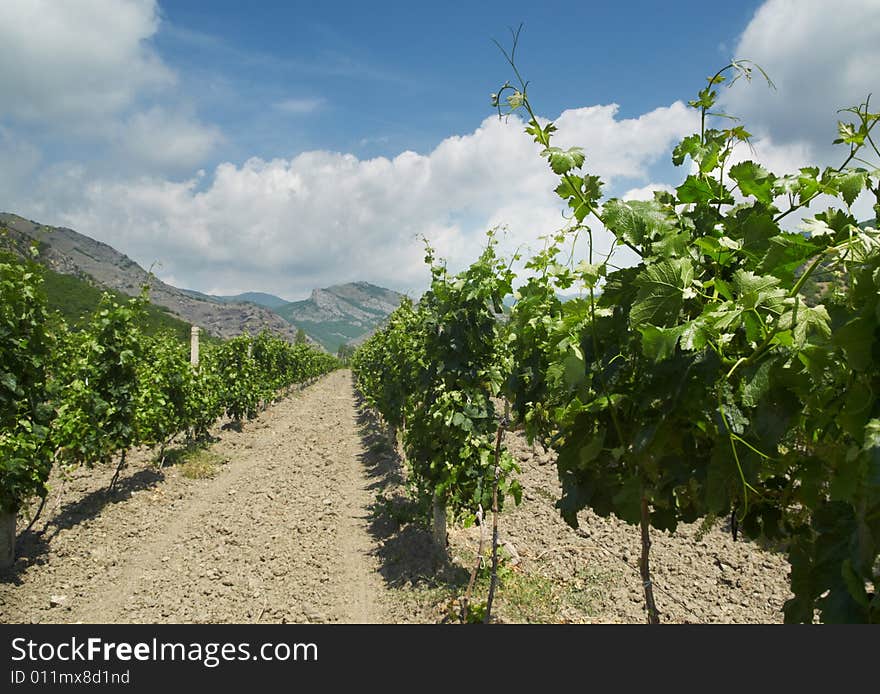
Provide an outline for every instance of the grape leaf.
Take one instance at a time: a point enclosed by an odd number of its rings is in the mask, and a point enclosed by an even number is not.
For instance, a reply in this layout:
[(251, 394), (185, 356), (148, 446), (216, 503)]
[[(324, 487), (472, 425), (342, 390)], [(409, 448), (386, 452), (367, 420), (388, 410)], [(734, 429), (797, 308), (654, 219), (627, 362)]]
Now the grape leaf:
[(690, 287), (693, 280), (693, 267), (691, 261), (686, 258), (665, 260), (646, 267), (637, 275), (635, 283), (639, 291), (630, 311), (630, 323), (634, 326), (648, 324), (660, 327), (669, 327), (676, 322), (683, 304), (685, 290)]
[(736, 181), (742, 193), (747, 196), (752, 196), (765, 205), (771, 205), (774, 195), (773, 191), (775, 180), (775, 176), (753, 161), (745, 161), (732, 166), (729, 172), (730, 177)]
[(550, 147), (541, 152), (544, 157), (548, 158), (551, 168), (556, 174), (561, 175), (579, 167), (584, 163), (585, 159), (582, 148), (578, 147), (572, 147), (565, 151), (557, 147)]
[(642, 335), (642, 350), (644, 355), (655, 362), (660, 362), (673, 356), (677, 342), (688, 325), (684, 324), (669, 328), (659, 328), (652, 325), (645, 325), (638, 328)]
[(661, 205), (655, 201), (622, 201), (615, 199), (609, 201), (604, 205), (602, 213), (602, 221), (611, 232), (619, 239), (636, 246), (642, 245), (656, 235), (663, 237), (675, 231), (675, 224), (668, 216)]

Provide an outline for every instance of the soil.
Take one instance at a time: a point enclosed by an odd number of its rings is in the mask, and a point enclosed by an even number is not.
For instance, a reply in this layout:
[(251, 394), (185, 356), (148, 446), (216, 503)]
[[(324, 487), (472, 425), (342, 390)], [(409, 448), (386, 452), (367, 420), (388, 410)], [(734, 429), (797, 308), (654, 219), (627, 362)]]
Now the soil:
[[(155, 451), (132, 451), (114, 492), (105, 493), (112, 469), (76, 469), (64, 481), (54, 473), (46, 508), (32, 530), (20, 534), (14, 567), (0, 575), (0, 620), (7, 623), (280, 623), (303, 622), (390, 623), (455, 621), (479, 544), (479, 528), (452, 525), (445, 553), (432, 545), (430, 528), (419, 521), (406, 487), (405, 470), (394, 441), (357, 398), (349, 371), (337, 371), (277, 402), (238, 430), (217, 425), (209, 451), (217, 470), (206, 478), (190, 479), (182, 462), (158, 468)], [(504, 441), (520, 462), (524, 501), (501, 514), (502, 563), (493, 619), (511, 622), (645, 622), (643, 595), (638, 571), (639, 535), (636, 527), (582, 512), (578, 532), (564, 524), (554, 506), (559, 492), (552, 452), (530, 447), (518, 433), (509, 433)], [(698, 526), (679, 528), (674, 536), (654, 531), (651, 559), (656, 601), (664, 622), (780, 622), (782, 604), (789, 596), (785, 556), (732, 538), (718, 524), (702, 533)], [(489, 571), (480, 568), (471, 606), (484, 604)], [(18, 532), (26, 527), (27, 513), (21, 513)]]

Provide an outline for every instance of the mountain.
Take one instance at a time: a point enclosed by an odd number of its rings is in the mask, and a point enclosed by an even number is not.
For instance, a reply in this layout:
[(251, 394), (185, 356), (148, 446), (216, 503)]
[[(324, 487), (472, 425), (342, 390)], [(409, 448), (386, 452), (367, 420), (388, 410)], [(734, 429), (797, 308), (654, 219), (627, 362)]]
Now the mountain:
[(341, 345), (351, 343), (358, 344), (376, 329), (399, 304), (403, 294), (364, 282), (355, 282), (314, 290), (308, 299), (289, 303), (276, 309), (276, 313), (317, 340), (331, 353), (335, 353)]
[(0, 213), (0, 228), (6, 228), (8, 233), (0, 237), (0, 244), (20, 255), (26, 254), (31, 241), (37, 241), (40, 253), (37, 260), (55, 273), (74, 276), (103, 288), (107, 288), (132, 297), (139, 294), (142, 286), (148, 283), (150, 287), (150, 301), (187, 323), (198, 326), (211, 334), (225, 339), (246, 332), (254, 334), (265, 328), (293, 341), (298, 331), (290, 323), (266, 308), (252, 303), (226, 303), (192, 296), (151, 276), (134, 261), (107, 245), (70, 229), (61, 227), (49, 227), (13, 214)]
[(290, 303), (286, 300), (271, 294), (260, 292), (247, 292), (236, 295), (229, 296), (205, 294), (194, 290), (184, 289), (179, 290), (189, 296), (203, 300), (216, 301), (222, 303), (251, 303), (273, 310)]
[[(78, 326), (83, 319), (88, 320), (98, 307), (104, 291), (108, 291), (118, 303), (123, 303), (128, 297), (119, 292), (98, 287), (93, 283), (84, 278), (58, 273), (45, 266), (41, 266), (48, 310), (60, 312), (68, 326)], [(191, 325), (171, 314), (167, 308), (150, 303), (146, 307), (146, 314), (141, 325), (146, 334), (151, 335), (160, 330), (171, 331), (180, 341), (189, 343)], [(205, 339), (210, 340), (210, 336), (206, 334)]]

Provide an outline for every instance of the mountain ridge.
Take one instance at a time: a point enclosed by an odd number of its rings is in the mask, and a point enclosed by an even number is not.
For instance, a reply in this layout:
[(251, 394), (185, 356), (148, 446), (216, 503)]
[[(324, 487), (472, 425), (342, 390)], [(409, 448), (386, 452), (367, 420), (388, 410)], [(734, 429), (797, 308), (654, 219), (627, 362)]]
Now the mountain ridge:
[(208, 294), (196, 290), (180, 288), (181, 292), (194, 298), (211, 301), (217, 301), (221, 303), (251, 303), (272, 310), (283, 306), (289, 303), (289, 301), (269, 293), (252, 291), (242, 293), (234, 295), (222, 295)]
[(6, 234), (0, 235), (0, 244), (22, 257), (30, 257), (29, 246), (36, 240), (39, 250), (37, 261), (57, 274), (75, 276), (129, 296), (138, 295), (144, 283), (150, 286), (150, 301), (186, 323), (197, 325), (210, 334), (225, 339), (244, 333), (256, 334), (265, 327), (291, 341), (296, 341), (300, 328), (305, 332), (308, 341), (334, 353), (343, 344), (358, 344), (371, 334), (399, 304), (403, 294), (365, 282), (351, 282), (313, 290), (308, 299), (290, 302), (274, 295), (262, 292), (247, 292), (230, 296), (213, 295), (172, 286), (151, 275), (133, 260), (109, 245), (67, 227), (53, 227), (10, 213), (0, 213), (0, 229), (7, 229)]
[(374, 331), (400, 303), (404, 294), (366, 282), (358, 281), (313, 290), (308, 299), (292, 302), (276, 310), (278, 314), (319, 341), (332, 352), (345, 344), (357, 344)]
[(226, 339), (246, 332), (255, 334), (266, 328), (291, 341), (296, 340), (296, 328), (276, 314), (266, 308), (249, 303), (228, 303), (212, 302), (190, 296), (150, 274), (129, 257), (106, 244), (66, 227), (53, 227), (10, 213), (0, 213), (0, 227), (7, 229), (6, 247), (20, 255), (26, 254), (31, 241), (37, 241), (39, 250), (38, 262), (58, 273), (90, 278), (100, 285), (130, 296), (138, 295), (143, 285), (149, 285), (151, 302), (168, 310), (183, 321), (198, 326), (212, 335)]

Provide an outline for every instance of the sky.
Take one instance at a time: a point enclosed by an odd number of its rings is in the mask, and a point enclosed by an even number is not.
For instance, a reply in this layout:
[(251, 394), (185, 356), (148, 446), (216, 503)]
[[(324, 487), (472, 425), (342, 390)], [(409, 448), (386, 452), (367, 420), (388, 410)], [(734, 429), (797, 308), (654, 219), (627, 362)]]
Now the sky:
[[(728, 3), (628, 1), (610, 3), (502, 2), (304, 2), (256, 0), (4, 0), (0, 5), (0, 209), (52, 226), (66, 226), (111, 245), (174, 286), (221, 294), (260, 290), (296, 301), (316, 287), (364, 280), (417, 296), (429, 283), (422, 236), (457, 270), (477, 257), (489, 228), (502, 227), (500, 252), (541, 248), (541, 237), (565, 225), (553, 178), (517, 116), (499, 120), (489, 96), (514, 75), (498, 47), (511, 48), (511, 29), (522, 25), (516, 60), (537, 114), (559, 125), (555, 145), (584, 147), (587, 170), (602, 176), (608, 196), (649, 199), (652, 190), (677, 186), (688, 170), (671, 166), (671, 150), (681, 138), (699, 129), (698, 113), (686, 106), (710, 75), (734, 57), (755, 60), (769, 73), (777, 89), (755, 80), (724, 89), (721, 104), (754, 134), (752, 146), (736, 156), (756, 159), (778, 174), (809, 164), (839, 164), (846, 155), (833, 145), (839, 110), (880, 91), (880, 0), (735, 0)], [(860, 219), (870, 216), (870, 200), (863, 196), (853, 210)], [(611, 247), (607, 233), (596, 233), (599, 251)]]

